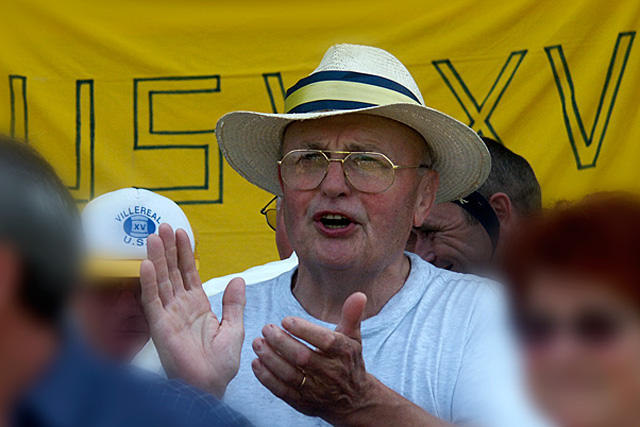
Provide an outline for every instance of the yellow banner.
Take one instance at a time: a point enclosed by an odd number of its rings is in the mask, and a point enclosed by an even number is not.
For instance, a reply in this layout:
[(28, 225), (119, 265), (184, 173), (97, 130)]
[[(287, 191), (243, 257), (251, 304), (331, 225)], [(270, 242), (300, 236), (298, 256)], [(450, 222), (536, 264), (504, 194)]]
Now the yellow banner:
[(258, 211), (271, 197), (244, 181), (221, 158), (213, 131), (220, 115), (233, 110), (283, 112), (283, 91), (313, 70), (330, 44), (345, 42), (373, 45), (386, 49), (403, 61), (414, 75), (428, 105), (457, 117), (484, 135), (494, 137), (530, 160), (541, 182), (545, 203), (606, 189), (640, 189), (640, 104), (640, 48), (635, 38), (640, 22), (640, 3), (603, 0), (442, 1), (422, 0), (398, 2), (325, 0), (321, 2), (282, 1), (276, 2), (134, 1), (10, 0), (0, 11), (0, 131), (26, 138), (52, 162), (80, 202), (126, 185), (156, 190), (180, 203), (199, 233), (203, 279), (238, 271), (276, 258), (273, 234)]

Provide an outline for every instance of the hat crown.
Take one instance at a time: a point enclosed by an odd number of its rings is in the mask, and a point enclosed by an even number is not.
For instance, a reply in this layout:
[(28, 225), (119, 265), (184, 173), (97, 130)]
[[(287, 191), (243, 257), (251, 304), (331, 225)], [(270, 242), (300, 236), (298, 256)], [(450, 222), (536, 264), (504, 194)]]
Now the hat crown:
[(379, 76), (389, 80), (394, 81), (408, 89), (419, 99), (420, 103), (424, 105), (424, 100), (417, 84), (411, 74), (401, 61), (397, 59), (394, 55), (380, 48), (362, 45), (348, 44), (337, 44), (329, 48), (322, 59), (318, 67), (313, 71), (311, 75), (325, 71), (338, 71), (355, 72)]
[(140, 188), (124, 188), (103, 194), (90, 201), (83, 210), (82, 217), (86, 250), (90, 257), (139, 260), (146, 259), (147, 255), (146, 241), (149, 234), (157, 234), (161, 223), (167, 223), (175, 229), (182, 228), (190, 238), (192, 249), (196, 249), (193, 230), (183, 210), (171, 199), (151, 191)]

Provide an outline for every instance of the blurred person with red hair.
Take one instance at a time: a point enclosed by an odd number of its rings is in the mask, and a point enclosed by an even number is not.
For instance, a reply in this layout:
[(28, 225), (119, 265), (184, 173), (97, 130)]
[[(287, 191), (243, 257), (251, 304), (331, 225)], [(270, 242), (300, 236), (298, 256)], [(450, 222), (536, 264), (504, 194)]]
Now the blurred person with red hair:
[(533, 220), (513, 242), (508, 264), (515, 317), (524, 346), (531, 387), (537, 402), (550, 418), (562, 427), (623, 427), (640, 425), (640, 292), (640, 198), (625, 193), (597, 193), (575, 204), (566, 203)]

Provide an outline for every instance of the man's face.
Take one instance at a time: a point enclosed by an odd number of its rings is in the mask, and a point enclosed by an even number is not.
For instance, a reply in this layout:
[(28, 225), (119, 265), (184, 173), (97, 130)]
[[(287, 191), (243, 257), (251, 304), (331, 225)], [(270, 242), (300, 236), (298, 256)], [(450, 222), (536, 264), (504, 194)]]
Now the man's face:
[[(324, 179), (318, 187), (312, 190), (297, 190), (282, 182), (284, 194), (284, 216), (288, 237), (301, 260), (334, 270), (357, 269), (380, 270), (401, 255), (413, 223), (420, 224), (427, 214), (435, 196), (438, 179), (434, 171), (411, 169), (396, 169), (394, 182), (386, 191), (379, 193), (365, 193), (357, 190), (346, 180), (342, 164), (331, 161)], [(412, 166), (424, 163), (425, 144), (423, 139), (413, 130), (397, 122), (379, 117), (360, 115), (347, 115), (292, 123), (286, 130), (283, 145), (283, 155), (295, 149), (315, 149), (331, 151), (365, 151), (383, 153), (396, 165)], [(349, 219), (339, 228), (329, 228), (325, 220), (333, 214)]]
[(76, 313), (89, 341), (97, 350), (114, 359), (128, 362), (133, 358), (149, 339), (150, 335), (149, 328), (140, 301), (140, 283), (138, 278), (129, 278), (125, 279), (110, 279), (95, 281), (86, 285), (79, 294), (76, 303)]
[(471, 224), (462, 207), (452, 203), (443, 203), (434, 206), (426, 219), (421, 226), (414, 229), (407, 243), (407, 250), (415, 253), (425, 260), (438, 267), (462, 273), (482, 274), (486, 272), (492, 253), (492, 246), (489, 236), (479, 223)]

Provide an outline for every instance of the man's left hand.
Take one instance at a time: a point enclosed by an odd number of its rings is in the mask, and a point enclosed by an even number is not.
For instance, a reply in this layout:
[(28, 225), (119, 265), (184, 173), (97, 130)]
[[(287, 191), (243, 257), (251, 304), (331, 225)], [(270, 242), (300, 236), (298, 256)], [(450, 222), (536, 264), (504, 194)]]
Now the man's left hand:
[[(334, 331), (318, 326), (300, 318), (288, 317), (281, 322), (284, 330), (272, 324), (265, 326), (262, 331), (264, 338), (256, 338), (253, 343), (253, 348), (258, 357), (252, 363), (253, 370), (259, 381), (275, 395), (283, 400), (300, 412), (312, 416), (318, 416), (335, 425), (348, 424), (347, 420), (370, 403), (371, 390), (381, 383), (366, 372), (362, 351), (360, 325), (366, 302), (366, 295), (356, 292), (345, 301), (340, 322)], [(306, 342), (316, 349), (310, 348), (298, 339)]]

